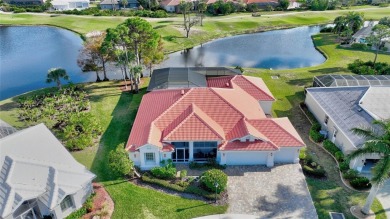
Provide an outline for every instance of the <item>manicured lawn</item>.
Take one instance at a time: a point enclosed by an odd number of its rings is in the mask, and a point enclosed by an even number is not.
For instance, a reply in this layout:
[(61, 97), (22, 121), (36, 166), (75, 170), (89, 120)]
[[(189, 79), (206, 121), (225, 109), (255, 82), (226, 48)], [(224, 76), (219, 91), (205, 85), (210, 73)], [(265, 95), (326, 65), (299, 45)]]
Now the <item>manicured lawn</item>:
[[(262, 17), (252, 17), (250, 13), (239, 13), (227, 16), (207, 17), (204, 21), (204, 26), (195, 26), (191, 32), (189, 38), (185, 38), (182, 25), (182, 17), (179, 15), (175, 17), (152, 19), (154, 18), (147, 18), (162, 36), (165, 44), (165, 51), (170, 52), (192, 47), (217, 38), (244, 33), (270, 30), (275, 29), (296, 27), (297, 26), (323, 24), (333, 22), (334, 18), (353, 10), (357, 10), (364, 13), (366, 21), (372, 19), (377, 20), (390, 14), (390, 8), (383, 8), (371, 6), (353, 7), (351, 9), (320, 12), (307, 11), (303, 12), (262, 12)], [(0, 14), (0, 24), (31, 25), (41, 24), (57, 26), (73, 30), (79, 33), (84, 34), (93, 30), (104, 30), (110, 27), (114, 27), (126, 19), (125, 17), (104, 17), (64, 15), (56, 17), (51, 17), (47, 15), (15, 14)]]

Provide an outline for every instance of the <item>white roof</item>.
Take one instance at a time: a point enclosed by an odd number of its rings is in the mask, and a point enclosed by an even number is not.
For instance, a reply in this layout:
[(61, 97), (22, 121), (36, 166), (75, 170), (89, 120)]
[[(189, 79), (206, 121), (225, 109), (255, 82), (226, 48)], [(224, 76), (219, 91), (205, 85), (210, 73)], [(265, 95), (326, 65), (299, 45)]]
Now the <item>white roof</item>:
[(21, 204), (26, 200), (34, 198), (39, 198), (48, 208), (52, 209), (59, 204), (66, 195), (75, 193), (88, 183), (96, 176), (76, 161), (44, 124), (40, 124), (21, 131), (19, 131), (0, 139), (0, 165), (1, 169), (0, 180), (0, 218), (5, 217), (12, 213)]
[(390, 85), (389, 87), (385, 86), (387, 87), (370, 87), (360, 101), (359, 104), (362, 108), (374, 118), (378, 120), (385, 120), (390, 119)]

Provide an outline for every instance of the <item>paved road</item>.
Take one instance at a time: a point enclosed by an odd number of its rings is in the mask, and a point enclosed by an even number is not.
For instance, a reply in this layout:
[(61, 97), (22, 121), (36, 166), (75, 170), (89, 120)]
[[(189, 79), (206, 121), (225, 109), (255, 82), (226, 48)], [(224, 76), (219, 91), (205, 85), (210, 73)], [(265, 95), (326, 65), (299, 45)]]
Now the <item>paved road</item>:
[(229, 167), (225, 170), (229, 177), (228, 182), (229, 207), (227, 213), (232, 214), (243, 214), (260, 216), (258, 218), (307, 218), (314, 219), (318, 217), (311, 198), (303, 173), (299, 164), (288, 164), (284, 165), (279, 165), (272, 168), (267, 168), (263, 166), (251, 166)]
[(385, 183), (384, 185), (379, 191), (376, 197), (377, 197), (379, 201), (380, 201), (382, 205), (384, 210), (386, 211), (386, 215), (388, 219), (390, 219), (390, 179), (388, 179)]

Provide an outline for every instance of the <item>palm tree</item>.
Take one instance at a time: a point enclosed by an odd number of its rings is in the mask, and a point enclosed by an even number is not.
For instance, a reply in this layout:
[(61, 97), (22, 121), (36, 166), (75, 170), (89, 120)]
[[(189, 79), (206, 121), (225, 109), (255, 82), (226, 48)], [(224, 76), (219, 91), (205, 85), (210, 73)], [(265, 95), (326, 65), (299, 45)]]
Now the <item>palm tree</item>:
[(363, 26), (364, 22), (364, 15), (362, 13), (356, 12), (349, 12), (346, 16), (347, 24), (348, 22), (348, 27), (352, 29), (353, 33), (355, 33)]
[(58, 88), (61, 90), (61, 78), (66, 79), (64, 80), (69, 80), (69, 76), (67, 74), (65, 69), (59, 68), (52, 68), (48, 70), (47, 79), (46, 78), (46, 83), (56, 82)]
[[(375, 120), (373, 123), (376, 127), (356, 128), (352, 129), (352, 132), (357, 135), (364, 137), (366, 140), (362, 147), (348, 155), (349, 159), (357, 158), (367, 154), (378, 154), (381, 158), (374, 167), (372, 171), (373, 176), (371, 180), (372, 186), (370, 192), (368, 196), (365, 204), (361, 211), (365, 214), (369, 214), (370, 209), (376, 195), (379, 189), (384, 182), (389, 179), (390, 169), (390, 120), (384, 121)], [(375, 128), (380, 127), (379, 131)]]

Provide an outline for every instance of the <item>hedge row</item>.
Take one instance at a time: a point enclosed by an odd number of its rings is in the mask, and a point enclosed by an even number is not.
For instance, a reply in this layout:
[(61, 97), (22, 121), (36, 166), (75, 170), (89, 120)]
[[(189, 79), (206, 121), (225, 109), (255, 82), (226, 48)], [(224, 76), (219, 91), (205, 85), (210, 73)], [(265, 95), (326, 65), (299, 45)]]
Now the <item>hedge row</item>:
[(307, 165), (303, 165), (303, 172), (309, 175), (317, 177), (324, 177), (326, 172), (325, 171), (321, 166), (317, 166), (316, 168), (313, 168)]

